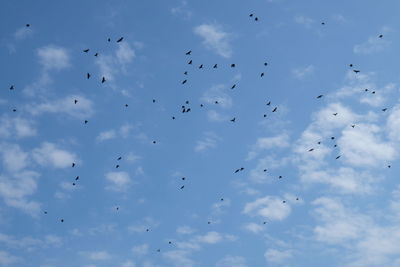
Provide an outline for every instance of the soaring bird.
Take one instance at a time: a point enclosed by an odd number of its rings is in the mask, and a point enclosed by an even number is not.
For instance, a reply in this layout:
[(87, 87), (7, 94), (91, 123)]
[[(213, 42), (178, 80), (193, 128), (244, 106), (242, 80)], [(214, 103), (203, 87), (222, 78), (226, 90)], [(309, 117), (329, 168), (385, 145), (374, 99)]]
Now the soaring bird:
[(88, 79), (92, 76), (91, 75), (90, 73), (87, 73), (86, 77), (87, 75), (87, 79)]
[(341, 156), (340, 155), (335, 158), (338, 159), (341, 157)]
[(75, 179), (76, 181), (79, 180), (79, 176), (78, 175)]
[(192, 53), (191, 49), (190, 51), (186, 52), (186, 55), (191, 55), (191, 51)]
[(203, 68), (203, 64), (202, 63), (199, 67), (199, 69), (202, 69)]
[(83, 52), (88, 53), (90, 49), (86, 49), (84, 50), (83, 51)]
[(250, 14), (249, 17), (253, 17), (254, 15), (255, 14)]
[(213, 67), (213, 68), (217, 68), (217, 64), (216, 63)]
[(27, 24), (24, 26), (29, 27), (30, 27), (30, 24)]
[(317, 96), (317, 99), (324, 97), (322, 96), (324, 95), (321, 95)]
[(106, 82), (106, 80), (104, 76), (102, 78), (101, 84), (102, 83)]
[(76, 164), (74, 163), (72, 163), (72, 167), (75, 167)]
[(259, 20), (258, 17), (255, 17), (255, 21), (258, 21)]
[(312, 148), (307, 151), (310, 152), (311, 152), (315, 149), (313, 148)]
[(14, 90), (14, 85), (11, 85), (9, 89), (10, 90)]
[(123, 157), (118, 157), (117, 160), (121, 160), (122, 158)]
[(78, 100), (75, 99), (74, 102), (74, 104), (77, 104)]
[(334, 116), (337, 116), (339, 114), (337, 113), (333, 113)]
[(188, 75), (188, 72), (186, 71), (185, 70), (184, 75)]
[(121, 42), (124, 38), (125, 37), (120, 37), (117, 41), (117, 43)]
[(272, 111), (272, 112), (276, 112), (277, 111), (277, 107), (275, 107)]
[(192, 60), (191, 59), (188, 63), (188, 64), (192, 64)]
[(184, 80), (183, 79), (182, 84), (184, 84), (188, 81), (186, 80)]
[(183, 185), (179, 188), (182, 189), (186, 186)]
[(268, 105), (268, 107), (271, 103), (271, 101), (269, 101), (269, 103), (268, 101), (266, 105)]
[(234, 68), (236, 65), (235, 64), (231, 64), (231, 68)]
[(349, 64), (349, 67), (353, 67), (353, 64)]
[(267, 66), (269, 64), (266, 62), (265, 61), (264, 66)]
[(383, 37), (383, 36), (382, 34), (377, 37), (381, 38)]
[(358, 72), (359, 74), (360, 70), (353, 70), (353, 72), (357, 74)]
[(382, 110), (384, 113), (387, 109), (388, 108), (383, 108)]
[(235, 118), (236, 120), (235, 116), (234, 118), (229, 121), (234, 122), (235, 122)]
[(233, 89), (237, 86), (236, 85), (237, 84), (232, 85), (231, 89)]
[(264, 76), (264, 72), (263, 71), (260, 75), (260, 77), (263, 77)]
[(98, 57), (98, 53), (97, 52), (93, 55), (96, 57)]

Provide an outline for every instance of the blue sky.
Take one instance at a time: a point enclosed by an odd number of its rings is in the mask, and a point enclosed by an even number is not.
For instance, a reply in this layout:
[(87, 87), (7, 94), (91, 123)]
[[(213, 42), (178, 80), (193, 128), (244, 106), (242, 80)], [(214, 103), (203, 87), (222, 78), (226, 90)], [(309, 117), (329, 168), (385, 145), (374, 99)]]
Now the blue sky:
[[(1, 86), (0, 99), (0, 266), (118, 266), (122, 267), (181, 266), (243, 267), (248, 266), (400, 266), (400, 188), (397, 181), (399, 171), (400, 119), (398, 60), (395, 53), (399, 43), (399, 1), (300, 1), (280, 0), (236, 1), (102, 1), (3, 1), (0, 13), (2, 20), (0, 27)], [(182, 114), (182, 106), (191, 110)]]

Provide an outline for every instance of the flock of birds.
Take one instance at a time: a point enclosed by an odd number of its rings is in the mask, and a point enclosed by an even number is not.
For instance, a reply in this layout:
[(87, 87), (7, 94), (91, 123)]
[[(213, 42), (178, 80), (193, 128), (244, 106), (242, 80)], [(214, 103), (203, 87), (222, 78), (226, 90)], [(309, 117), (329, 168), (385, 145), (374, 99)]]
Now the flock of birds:
[[(191, 109), (189, 100), (186, 100), (185, 103), (181, 107), (181, 113), (189, 113)], [(349, 66), (355, 74), (361, 73), (359, 69), (354, 69), (354, 64), (349, 64)], [(243, 172), (246, 169), (243, 167), (239, 167), (234, 170), (233, 173)], [(76, 186), (81, 176), (77, 175), (72, 183), (73, 186)], [(259, 21), (259, 18), (254, 14), (249, 14), (249, 18), (254, 18), (254, 21)], [(107, 82), (107, 77), (102, 76), (100, 82), (103, 84)], [(115, 40), (116, 43), (120, 43), (124, 41), (124, 37), (121, 37)], [(181, 82), (182, 85), (186, 85), (189, 81), (188, 77)], [(278, 107), (276, 106), (271, 109), (272, 114), (278, 111)], [(83, 53), (88, 54), (92, 50), (89, 48), (83, 50)], [(193, 59), (189, 59), (187, 64), (192, 66), (194, 64)], [(185, 53), (186, 56), (192, 56), (192, 50), (190, 50)], [(202, 69), (206, 67), (204, 64), (199, 64), (197, 69)], [(11, 85), (8, 89), (12, 91), (16, 89), (15, 85)], [(85, 78), (90, 79), (92, 76), (88, 71)], [(235, 83), (229, 88), (232, 90), (236, 88), (237, 84)], [(325, 95), (321, 94), (315, 97), (320, 100)], [(307, 150), (311, 153), (317, 149), (313, 147)], [(229, 122), (236, 123), (236, 117), (233, 117)], [(218, 68), (218, 64), (216, 63), (212, 66), (213, 70)], [(236, 63), (230, 64), (230, 68), (236, 68)], [(337, 111), (331, 115), (336, 116), (341, 116)], [(100, 56), (99, 52), (95, 52), (93, 55), (96, 57)], [(190, 75), (187, 70), (182, 73), (186, 76)], [(267, 101), (265, 106), (271, 106), (271, 101)], [(71, 165), (72, 169), (77, 165), (74, 161)], [(116, 170), (121, 166), (118, 162), (115, 166)], [(265, 72), (261, 72), (260, 75), (261, 78), (265, 76)], [(184, 182), (186, 181), (186, 177), (181, 177), (181, 181)], [(329, 139), (334, 142), (336, 138), (333, 136)], [(63, 217), (58, 220), (62, 223), (65, 221)], [(121, 156), (117, 158), (117, 162), (121, 161), (122, 157)], [(185, 188), (184, 184), (180, 186), (181, 191)], [(78, 100), (74, 98), (74, 104), (78, 104)], [(219, 100), (215, 100), (213, 104), (219, 104)], [(269, 65), (267, 62), (262, 63), (265, 67)], [(367, 87), (363, 92), (370, 92), (370, 91)], [(338, 155), (334, 158), (337, 160), (342, 156)], [(388, 110), (386, 107), (381, 109), (384, 112)], [(316, 144), (320, 145), (323, 141), (317, 141)], [(280, 174), (277, 179), (281, 179), (284, 177)], [(18, 110), (14, 107), (11, 111), (15, 112)], [(350, 127), (354, 128), (357, 126), (353, 123)], [(84, 124), (88, 124), (88, 120), (84, 120)], [(150, 228), (146, 228), (146, 232), (150, 232)], [(376, 94), (376, 91), (371, 91), (371, 95), (372, 94)], [(265, 168), (261, 171), (267, 172), (267, 168)], [(153, 140), (152, 143), (156, 145), (156, 140)], [(31, 25), (29, 24), (24, 25), (29, 28)], [(108, 38), (107, 41), (112, 42), (111, 38)], [(204, 104), (200, 104), (200, 108), (204, 107)], [(48, 215), (48, 211), (44, 211), (44, 214)], [(379, 38), (383, 38), (382, 34), (377, 37)], [(153, 99), (152, 102), (155, 103), (157, 99)], [(211, 224), (212, 222), (208, 220), (207, 224)], [(266, 224), (267, 222), (263, 220), (262, 224)], [(173, 115), (172, 118), (174, 120), (177, 118)], [(325, 25), (325, 22), (321, 22), (321, 25)], [(263, 114), (263, 117), (267, 117), (267, 114)], [(282, 203), (286, 203), (286, 200), (282, 200)], [(160, 249), (157, 249), (157, 253), (161, 251)], [(391, 165), (387, 165), (388, 168), (391, 168)], [(296, 197), (296, 202), (300, 199)], [(219, 201), (224, 201), (223, 197)], [(114, 209), (119, 210), (119, 206)], [(172, 240), (167, 243), (172, 244)], [(128, 107), (128, 104), (125, 104), (125, 107)], [(334, 147), (337, 147), (337, 144), (334, 144)]]

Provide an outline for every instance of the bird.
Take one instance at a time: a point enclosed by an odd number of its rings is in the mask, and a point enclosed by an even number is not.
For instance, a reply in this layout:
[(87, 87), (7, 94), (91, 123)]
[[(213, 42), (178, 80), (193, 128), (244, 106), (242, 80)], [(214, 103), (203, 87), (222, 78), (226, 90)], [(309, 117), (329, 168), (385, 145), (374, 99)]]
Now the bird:
[(14, 90), (14, 85), (11, 85), (9, 89), (10, 90)]
[(349, 67), (353, 67), (353, 64), (349, 64)]
[(264, 62), (264, 66), (267, 66), (269, 64), (266, 62)]
[(383, 35), (381, 34), (377, 37), (382, 38), (383, 38)]
[(156, 144), (156, 141), (151, 142), (154, 144)]
[(321, 25), (325, 25), (325, 22), (321, 22)]
[(236, 65), (235, 64), (231, 64), (231, 68), (234, 68)]
[(267, 172), (267, 169), (264, 169), (263, 172)]
[(386, 166), (389, 168), (391, 168), (391, 165)]
[(233, 89), (237, 86), (236, 85), (237, 84), (232, 85), (231, 89)]
[(384, 113), (387, 109), (388, 108), (383, 108), (382, 110)]
[(249, 17), (253, 17), (254, 15), (255, 14), (250, 14)]
[(340, 155), (335, 158), (338, 159), (341, 157), (341, 156)]
[(199, 69), (202, 69), (203, 68), (203, 64), (202, 63), (199, 67)]
[(189, 101), (187, 100), (184, 102), (187, 104), (189, 104)]
[(264, 114), (263, 116), (264, 118), (267, 117), (267, 114)]
[(187, 53), (186, 51), (186, 55), (191, 55), (191, 51), (192, 52), (190, 49)]
[(265, 105), (269, 105), (267, 106), (271, 105), (271, 101), (270, 101)]
[(101, 84), (102, 83), (106, 82), (106, 80), (104, 76), (102, 78)]
[(87, 53), (91, 50), (90, 49), (87, 49), (83, 50), (83, 52)]
[(322, 96), (324, 95), (321, 95), (317, 96), (317, 99), (324, 97)]
[(255, 17), (255, 21), (258, 21), (259, 20), (258, 17)]
[(64, 219), (59, 220), (62, 222), (64, 222)]
[(213, 102), (216, 104), (219, 104), (219, 102), (217, 101)]
[(204, 105), (202, 104), (200, 104), (200, 107), (204, 107)]
[(172, 119), (175, 120), (175, 118), (176, 117), (172, 116)]
[(48, 212), (46, 211), (44, 211), (44, 214), (48, 214)]
[(74, 163), (72, 163), (72, 167), (75, 167), (76, 164)]
[(353, 128), (356, 126), (354, 124), (350, 126)]
[(128, 104), (125, 104), (125, 107), (128, 107)]
[(353, 70), (353, 72), (357, 74), (358, 72), (359, 74), (360, 70)]
[(27, 24), (24, 26), (29, 27), (30, 27), (30, 24)]
[(79, 180), (79, 176), (78, 175), (75, 179), (76, 181)]
[(123, 157), (118, 157), (117, 160), (121, 160), (122, 158)]
[(310, 152), (311, 152), (315, 149), (313, 148), (312, 148), (307, 151)]
[(283, 177), (281, 175), (277, 178), (282, 179)]
[(180, 189), (184, 189), (185, 186), (183, 184), (180, 188)]
[(77, 104), (78, 100), (75, 99), (74, 102), (74, 104)]
[(185, 70), (184, 75), (187, 75), (189, 73), (186, 71)]
[(87, 78), (88, 80), (91, 76), (91, 74), (89, 73), (87, 73)]
[(370, 89), (364, 89), (365, 93), (366, 92)]
[(77, 184), (73, 183), (71, 184), (74, 186)]
[(112, 39), (108, 38), (107, 41), (110, 42), (111, 40)]
[(186, 80), (184, 80), (183, 79), (182, 84), (184, 84), (188, 81)]
[(88, 120), (85, 120), (84, 123), (87, 124), (88, 122)]
[(155, 103), (156, 101), (157, 100), (153, 99), (152, 102)]
[(188, 63), (188, 64), (192, 64), (192, 60), (191, 59)]
[(98, 53), (97, 52), (93, 55), (96, 57), (98, 57)]
[(18, 110), (14, 108), (14, 109), (11, 110), (14, 112), (16, 112)]
[(337, 113), (333, 113), (334, 116), (337, 116), (339, 114)]
[(185, 177), (180, 178), (183, 180), (184, 180), (187, 178)]
[(331, 137), (331, 140), (334, 140), (335, 138), (336, 137)]
[(119, 168), (121, 166), (117, 164), (115, 168)]
[(234, 122), (235, 122), (236, 118), (235, 117), (229, 121)]
[(121, 37), (115, 42), (119, 43), (122, 42), (122, 41), (124, 38), (125, 37)]
[(272, 112), (276, 112), (277, 111), (277, 107), (275, 107), (272, 111)]
[(216, 63), (213, 67), (213, 68), (217, 68), (217, 64)]
[(262, 72), (260, 76), (263, 77), (264, 76), (264, 72)]

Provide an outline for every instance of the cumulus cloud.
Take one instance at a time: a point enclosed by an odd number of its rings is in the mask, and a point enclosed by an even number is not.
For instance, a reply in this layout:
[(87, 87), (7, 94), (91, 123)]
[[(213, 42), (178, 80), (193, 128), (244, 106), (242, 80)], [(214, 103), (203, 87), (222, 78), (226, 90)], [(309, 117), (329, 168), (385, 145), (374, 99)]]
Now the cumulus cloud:
[(202, 24), (194, 28), (194, 33), (203, 38), (203, 45), (207, 48), (214, 51), (217, 54), (225, 58), (230, 58), (233, 52), (231, 47), (230, 40), (231, 39), (230, 34), (224, 31), (220, 25), (214, 24)]
[[(370, 54), (380, 52), (384, 50), (390, 46), (391, 42), (387, 40), (384, 38), (380, 38), (378, 37), (379, 33), (377, 35), (368, 37), (368, 40), (363, 43), (355, 45), (353, 49), (353, 52), (357, 54)], [(381, 29), (381, 33), (384, 34), (390, 32), (390, 28), (385, 27)]]
[(48, 142), (44, 142), (40, 147), (33, 150), (32, 155), (33, 159), (39, 164), (43, 166), (50, 166), (56, 168), (64, 168), (71, 167), (71, 163), (77, 163), (78, 159), (75, 154), (68, 151), (59, 148), (54, 144)]
[(309, 66), (293, 69), (292, 72), (293, 76), (298, 79), (302, 79), (307, 76), (311, 75), (314, 72), (314, 68), (315, 69), (313, 65), (307, 65)]
[(66, 49), (64, 48), (52, 45), (50, 45), (38, 49), (37, 54), (39, 58), (40, 63), (41, 63), (45, 70), (60, 70), (66, 68), (70, 66), (70, 60), (69, 55)]
[(277, 197), (271, 196), (267, 196), (265, 197), (256, 199), (255, 201), (247, 203), (246, 204), (243, 210), (243, 213), (248, 214), (252, 216), (259, 216), (273, 220), (281, 221), (288, 217), (291, 212), (291, 208), (289, 203), (283, 203), (283, 199)]
[(197, 141), (194, 149), (196, 152), (200, 152), (208, 150), (216, 147), (217, 143), (219, 139), (217, 135), (216, 137), (216, 134), (212, 132), (205, 132), (203, 138)]
[(215, 267), (247, 267), (246, 259), (244, 257), (227, 255), (216, 263)]
[(114, 191), (123, 192), (129, 189), (129, 188), (132, 184), (132, 180), (127, 172), (108, 172), (106, 175), (106, 179), (108, 182), (108, 184), (106, 188), (107, 189)]

